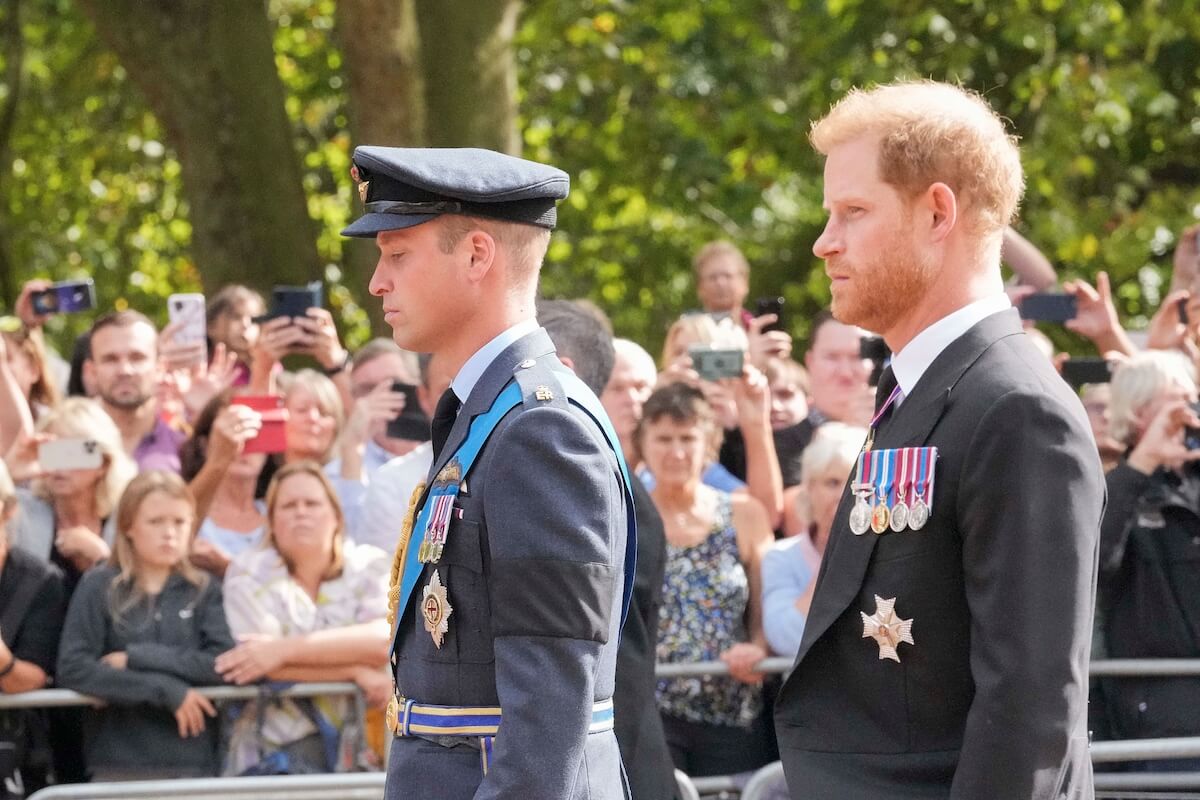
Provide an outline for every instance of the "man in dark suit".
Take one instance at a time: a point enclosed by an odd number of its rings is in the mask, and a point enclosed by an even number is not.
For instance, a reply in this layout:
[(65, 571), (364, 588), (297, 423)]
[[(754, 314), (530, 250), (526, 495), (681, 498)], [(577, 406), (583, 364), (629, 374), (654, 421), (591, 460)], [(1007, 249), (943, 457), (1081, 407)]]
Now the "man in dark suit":
[(375, 238), (381, 255), (369, 289), (380, 298), (395, 341), (407, 350), (432, 353), (457, 373), (432, 420), (433, 459), (427, 484), (414, 492), (393, 565), (390, 607), (394, 692), (387, 719), (393, 735), (385, 797), (457, 800), (560, 798), (564, 800), (621, 800), (627, 796), (613, 724), (613, 692), (618, 636), (632, 583), (632, 502), (616, 436), (594, 394), (557, 359), (551, 340), (535, 321), (534, 304), (539, 270), (555, 220), (555, 202), (567, 195), (568, 177), (558, 169), (488, 151), (358, 147), (353, 170), (367, 212), (343, 233)]
[[(862, 463), (881, 469), (857, 470), (837, 512), (795, 667), (780, 693), (775, 718), (790, 792), (798, 799), (967, 798), (985, 800), (1044, 800), (1093, 796), (1086, 726), (1086, 685), (1104, 484), (1082, 405), (1028, 340), (1002, 289), (999, 265), (1001, 234), (1016, 208), (1024, 184), (1016, 144), (981, 97), (951, 86), (917, 81), (852, 92), (812, 129), (813, 145), (826, 156), (824, 193), (829, 222), (814, 247), (832, 281), (832, 310), (837, 319), (882, 334), (895, 355), (879, 384), (878, 412)], [(871, 510), (871, 529), (853, 509), (859, 502)], [(888, 462), (904, 474), (889, 477)]]
[[(614, 699), (615, 730), (623, 761), (627, 769), (632, 800), (670, 800), (676, 796), (674, 770), (656, 700), (656, 645), (666, 557), (663, 524), (651, 497), (639, 480), (633, 482), (637, 532), (637, 558), (633, 594), (618, 650)], [(617, 355), (612, 336), (599, 310), (590, 310), (570, 300), (543, 300), (538, 302), (538, 320), (554, 342), (559, 357), (598, 395), (611, 415), (605, 388), (612, 377)], [(626, 453), (626, 458), (635, 459), (634, 453)]]

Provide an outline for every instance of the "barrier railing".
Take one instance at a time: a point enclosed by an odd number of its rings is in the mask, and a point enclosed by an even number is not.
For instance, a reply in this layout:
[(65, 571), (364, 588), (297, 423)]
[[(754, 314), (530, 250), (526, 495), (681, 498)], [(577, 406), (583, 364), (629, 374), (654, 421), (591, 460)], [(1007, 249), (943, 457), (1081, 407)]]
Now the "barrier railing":
[[(297, 800), (329, 796), (330, 791), (349, 799), (378, 798), (383, 786), (381, 773), (273, 777), (269, 778), (195, 779), (50, 787), (33, 795), (30, 800), (67, 800), (71, 798), (139, 798), (166, 797), (205, 800), (210, 797)], [(1200, 736), (1171, 738), (1093, 742), (1089, 750), (1095, 764), (1134, 761), (1200, 758)], [(1105, 659), (1091, 662), (1090, 677), (1133, 677), (1200, 676), (1200, 659)], [(1097, 792), (1200, 790), (1200, 773), (1097, 773), (1096, 786)], [(0, 709), (102, 705), (104, 701), (64, 689), (52, 689), (16, 694), (0, 694)], [(277, 697), (304, 697), (358, 694), (359, 688), (352, 682), (296, 683), (276, 693)], [(684, 664), (664, 663), (656, 665), (656, 677), (665, 678), (728, 674), (728, 666), (719, 660)], [(739, 791), (755, 785), (733, 776), (692, 778), (690, 783), (700, 795)], [(197, 689), (212, 701), (254, 700), (260, 696), (258, 687), (212, 686)], [(771, 674), (787, 673), (792, 667), (793, 659), (773, 656), (758, 663), (758, 671)]]

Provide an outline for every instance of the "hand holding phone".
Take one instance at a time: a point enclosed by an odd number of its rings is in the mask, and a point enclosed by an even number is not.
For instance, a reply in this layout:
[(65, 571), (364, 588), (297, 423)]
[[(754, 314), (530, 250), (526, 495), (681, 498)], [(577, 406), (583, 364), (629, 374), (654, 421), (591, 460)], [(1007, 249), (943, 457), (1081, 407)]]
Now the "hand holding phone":
[(313, 281), (303, 286), (276, 285), (272, 291), (272, 302), (267, 314), (254, 318), (254, 322), (261, 323), (281, 317), (295, 318), (305, 317), (309, 308), (323, 308), (323, 285), (321, 281)]
[(762, 327), (762, 332), (784, 331), (785, 327), (783, 313), (786, 302), (785, 298), (781, 296), (761, 297), (756, 299), (755, 306), (755, 318), (770, 314), (776, 316), (776, 321)]
[(29, 294), (33, 312), (38, 316), (59, 313), (72, 313), (94, 309), (96, 305), (95, 289), (93, 279), (89, 279), (59, 282), (46, 289), (35, 291)]
[(422, 442), (431, 440), (431, 422), (419, 405), (416, 386), (398, 381), (393, 381), (390, 391), (403, 394), (405, 398), (404, 406), (399, 415), (387, 423), (386, 435), (391, 438)]
[(1033, 321), (1053, 322), (1062, 323), (1076, 318), (1078, 311), (1077, 299), (1075, 295), (1060, 293), (1035, 293), (1024, 298), (1020, 303), (1019, 310), (1021, 318)]
[(242, 405), (258, 412), (261, 418), (261, 426), (256, 436), (244, 442), (242, 453), (283, 453), (287, 446), (286, 427), (287, 414), (282, 396), (277, 395), (241, 395), (231, 398), (230, 405)]

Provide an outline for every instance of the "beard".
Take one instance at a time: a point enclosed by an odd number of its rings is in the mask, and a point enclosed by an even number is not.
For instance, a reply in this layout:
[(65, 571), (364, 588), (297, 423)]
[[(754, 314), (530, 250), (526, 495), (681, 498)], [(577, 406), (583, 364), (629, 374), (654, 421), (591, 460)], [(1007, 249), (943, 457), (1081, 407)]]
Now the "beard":
[(902, 225), (882, 245), (864, 261), (852, 263), (836, 256), (827, 261), (830, 272), (849, 275), (851, 285), (833, 296), (831, 307), (832, 314), (839, 322), (858, 326), (875, 333), (885, 334), (910, 312), (933, 287), (936, 277), (934, 262), (920, 254), (909, 240)]
[(143, 391), (142, 387), (131, 384), (126, 384), (113, 387), (105, 387), (99, 394), (102, 400), (109, 405), (115, 408), (127, 411), (136, 410), (154, 398), (153, 394)]

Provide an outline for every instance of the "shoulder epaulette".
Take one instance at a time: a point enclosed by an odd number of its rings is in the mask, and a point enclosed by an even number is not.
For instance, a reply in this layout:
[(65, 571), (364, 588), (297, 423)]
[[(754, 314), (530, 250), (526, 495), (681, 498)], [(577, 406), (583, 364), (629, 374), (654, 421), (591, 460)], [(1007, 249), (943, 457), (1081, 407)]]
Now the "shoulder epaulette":
[(568, 396), (550, 363), (546, 361), (535, 361), (531, 359), (518, 364), (514, 372), (514, 376), (521, 390), (524, 409), (545, 406), (567, 407)]

